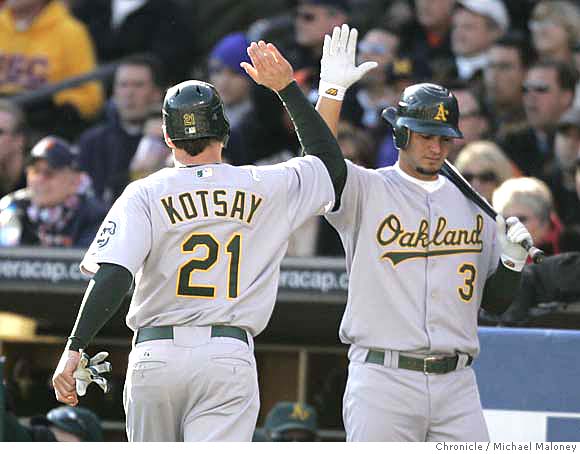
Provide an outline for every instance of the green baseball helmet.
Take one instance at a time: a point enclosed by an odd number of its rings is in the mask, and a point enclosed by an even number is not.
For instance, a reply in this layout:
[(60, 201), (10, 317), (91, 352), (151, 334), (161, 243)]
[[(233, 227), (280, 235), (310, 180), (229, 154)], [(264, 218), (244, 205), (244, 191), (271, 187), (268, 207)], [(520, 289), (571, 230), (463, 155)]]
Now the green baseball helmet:
[(457, 100), (450, 90), (441, 86), (430, 83), (422, 83), (407, 87), (403, 92), (396, 108), (390, 107), (383, 110), (382, 117), (392, 125), (396, 148), (403, 149), (409, 144), (409, 130), (422, 134), (458, 138), (464, 137), (458, 127), (459, 113)]
[(100, 421), (96, 414), (86, 408), (80, 407), (60, 406), (49, 411), (46, 416), (46, 421), (45, 425), (53, 425), (66, 432), (71, 433), (79, 437), (82, 441), (91, 442), (99, 442), (103, 441), (103, 435)]
[(167, 90), (162, 109), (164, 127), (168, 136), (172, 141), (191, 140), (206, 138), (215, 138), (226, 143), (229, 137), (230, 127), (229, 122), (225, 114), (223, 103), (216, 89), (210, 84), (196, 80), (189, 80), (176, 85)]
[(298, 430), (311, 435), (311, 437), (315, 437), (317, 432), (317, 412), (312, 406), (295, 402), (289, 402), (283, 401), (276, 404), (267, 415), (264, 427), (272, 441), (282, 441), (284, 438), (284, 432), (291, 430)]

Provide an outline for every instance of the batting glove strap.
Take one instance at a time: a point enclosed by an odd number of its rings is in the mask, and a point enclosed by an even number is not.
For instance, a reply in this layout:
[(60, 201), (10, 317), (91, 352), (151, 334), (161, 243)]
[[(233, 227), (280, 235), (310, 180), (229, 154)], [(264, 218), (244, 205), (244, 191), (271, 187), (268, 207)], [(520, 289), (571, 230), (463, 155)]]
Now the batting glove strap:
[(319, 84), (319, 95), (325, 97), (339, 101), (343, 100), (347, 89), (338, 85), (321, 80)]
[(76, 379), (76, 388), (78, 396), (84, 396), (89, 385), (94, 382), (106, 393), (110, 390), (109, 384), (106, 378), (102, 377), (102, 373), (112, 372), (112, 367), (110, 363), (103, 360), (108, 356), (108, 352), (101, 352), (90, 358), (86, 353), (82, 352), (78, 367), (72, 376)]
[[(508, 268), (520, 272), (523, 268), (526, 262), (527, 256), (527, 251), (521, 246), (521, 242), (527, 238), (532, 243), (532, 237), (523, 224), (515, 217), (511, 217), (506, 220), (499, 214), (496, 219), (498, 240), (501, 246), (501, 259), (503, 264)], [(506, 231), (507, 224), (507, 233)]]
[(354, 28), (350, 29), (348, 25), (344, 24), (340, 27), (334, 27), (332, 37), (326, 35), (324, 40), (323, 51), (321, 62), (321, 70), (319, 90), (319, 94), (326, 97), (337, 100), (342, 100), (347, 89), (361, 78), (370, 70), (377, 66), (377, 62), (365, 62), (357, 67), (355, 63), (355, 57), (357, 45), (358, 31)]

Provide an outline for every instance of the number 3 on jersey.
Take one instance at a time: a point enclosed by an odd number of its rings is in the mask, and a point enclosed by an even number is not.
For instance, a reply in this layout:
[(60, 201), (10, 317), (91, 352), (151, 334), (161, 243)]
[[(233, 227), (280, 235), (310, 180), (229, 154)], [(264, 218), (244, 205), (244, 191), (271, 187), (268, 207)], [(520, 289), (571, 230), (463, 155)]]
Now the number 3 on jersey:
[[(202, 247), (206, 249), (206, 256), (203, 258), (198, 258), (192, 259), (180, 266), (178, 271), (177, 286), (177, 296), (204, 298), (215, 298), (216, 294), (216, 286), (208, 285), (194, 285), (191, 283), (194, 272), (207, 272), (216, 264), (219, 258), (220, 243), (211, 233), (193, 233), (182, 243), (181, 250), (182, 254), (189, 254), (194, 252), (197, 248)], [(240, 233), (235, 233), (229, 240), (226, 245), (226, 253), (228, 254), (227, 289), (227, 299), (234, 299), (238, 297), (239, 289), (239, 274), (242, 239)]]
[(467, 303), (471, 302), (472, 297), (473, 297), (475, 282), (477, 274), (476, 269), (474, 265), (470, 263), (463, 263), (458, 267), (457, 272), (460, 274), (464, 275), (464, 279), (463, 286), (457, 288), (458, 293), (462, 301)]

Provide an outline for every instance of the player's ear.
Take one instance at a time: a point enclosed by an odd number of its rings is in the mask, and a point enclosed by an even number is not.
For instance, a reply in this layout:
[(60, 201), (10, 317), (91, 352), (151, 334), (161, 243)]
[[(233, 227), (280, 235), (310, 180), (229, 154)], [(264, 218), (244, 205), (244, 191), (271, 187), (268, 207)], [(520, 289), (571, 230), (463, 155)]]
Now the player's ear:
[(176, 148), (175, 144), (173, 143), (171, 139), (168, 135), (166, 129), (165, 124), (162, 125), (163, 134), (165, 142), (169, 148), (174, 149)]

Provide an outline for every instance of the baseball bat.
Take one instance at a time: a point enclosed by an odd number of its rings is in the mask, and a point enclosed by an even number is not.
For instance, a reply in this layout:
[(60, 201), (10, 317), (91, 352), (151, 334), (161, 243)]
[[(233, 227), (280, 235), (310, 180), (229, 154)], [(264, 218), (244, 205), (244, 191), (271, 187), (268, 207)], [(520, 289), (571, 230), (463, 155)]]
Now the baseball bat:
[[(449, 179), (465, 196), (479, 207), (495, 221), (498, 214), (489, 202), (475, 190), (452, 164), (446, 159), (440, 171), (440, 173)], [(528, 253), (534, 263), (541, 263), (543, 260), (545, 255), (543, 251), (533, 246), (531, 242), (527, 239), (524, 239), (520, 244)]]

